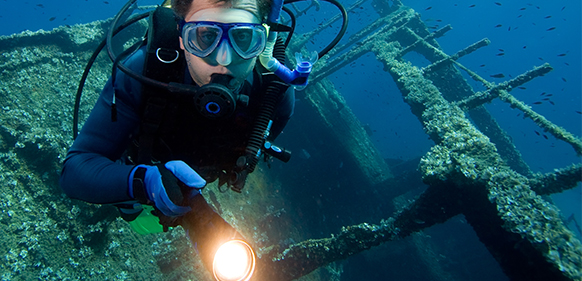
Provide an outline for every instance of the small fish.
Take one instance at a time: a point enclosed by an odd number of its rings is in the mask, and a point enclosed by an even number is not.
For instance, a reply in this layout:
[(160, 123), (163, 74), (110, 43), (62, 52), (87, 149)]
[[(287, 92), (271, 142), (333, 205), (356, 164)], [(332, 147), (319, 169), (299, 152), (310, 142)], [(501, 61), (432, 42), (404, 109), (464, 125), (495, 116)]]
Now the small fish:
[(566, 53), (562, 53), (557, 55), (558, 57), (562, 57), (568, 55)]
[(528, 47), (525, 45), (521, 48), (526, 49)]
[(495, 55), (497, 56), (502, 56), (506, 53), (499, 53), (497, 54)]
[(547, 31), (551, 31), (556, 29), (556, 27), (551, 27), (546, 30)]
[(511, 31), (511, 27), (508, 27), (508, 31)]
[(545, 60), (541, 57), (538, 57), (538, 59), (543, 61)]
[(499, 2), (494, 2), (496, 5), (501, 6), (503, 5)]
[(522, 7), (524, 8), (520, 8), (521, 11), (526, 10), (526, 7)]
[(540, 101), (536, 102), (533, 102), (534, 105), (538, 105), (543, 103)]
[(432, 9), (432, 6), (430, 6), (425, 9), (425, 10), (429, 10)]
[(517, 19), (518, 18), (520, 18), (524, 15), (518, 15)]
[(561, 9), (562, 12), (565, 8), (565, 7), (564, 5)]
[(565, 82), (567, 82), (567, 81), (564, 77), (560, 78)]
[(109, 4), (109, 2), (107, 1), (103, 1), (104, 4)]
[(35, 6), (42, 8), (44, 8), (44, 5), (42, 4), (38, 4)]
[(527, 87), (519, 86), (518, 89), (525, 90), (526, 88)]
[(552, 17), (551, 15), (544, 17), (544, 19), (548, 19)]
[(498, 24), (494, 27), (497, 28), (502, 27), (502, 25), (500, 24)]
[(550, 97), (554, 95), (553, 94), (547, 94), (546, 97)]
[(485, 67), (487, 65), (483, 64), (481, 65), (479, 66), (481, 67)]
[(546, 92), (543, 92), (539, 95), (543, 96), (546, 95)]
[(547, 101), (552, 105), (556, 105), (555, 104), (554, 102), (550, 100), (551, 101)]
[(468, 7), (471, 8), (472, 8), (476, 6), (477, 5), (473, 4)]
[(501, 73), (497, 73), (499, 74), (490, 75), (490, 77), (497, 78), (504, 78), (505, 76), (505, 75)]
[(49, 21), (53, 21), (57, 18), (55, 17), (51, 17), (50, 19), (49, 17)]
[(549, 98), (544, 98), (541, 100), (548, 101), (551, 99)]
[(504, 52), (504, 49), (497, 49), (501, 52)]
[(441, 19), (437, 19), (436, 22), (442, 22), (442, 20)]
[(582, 114), (582, 111), (575, 111), (576, 113), (581, 114)]
[(541, 134), (539, 132), (534, 130), (535, 134), (539, 136)]
[(548, 138), (544, 133), (543, 136), (545, 139), (549, 139)]

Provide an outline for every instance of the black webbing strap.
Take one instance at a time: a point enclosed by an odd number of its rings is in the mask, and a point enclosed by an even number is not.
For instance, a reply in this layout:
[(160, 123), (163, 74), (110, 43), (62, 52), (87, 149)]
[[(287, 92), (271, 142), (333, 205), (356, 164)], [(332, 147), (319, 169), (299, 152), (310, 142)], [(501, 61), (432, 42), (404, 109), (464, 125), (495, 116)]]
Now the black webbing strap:
[(146, 193), (145, 182), (145, 176), (147, 169), (143, 167), (138, 167), (134, 173), (132, 185), (134, 198), (137, 199), (140, 203), (145, 204), (151, 203), (150, 201), (149, 203), (149, 198)]
[(151, 160), (156, 133), (157, 133), (163, 118), (167, 102), (166, 99), (155, 97), (149, 97), (146, 102), (145, 108), (143, 112), (141, 125), (139, 138), (138, 159), (137, 157), (138, 163), (147, 164), (152, 164)]
[[(144, 66), (143, 74), (148, 77), (165, 83), (174, 82), (182, 82), (184, 77), (185, 61), (183, 53), (179, 45), (179, 32), (177, 26), (177, 22), (172, 10), (168, 8), (158, 7), (149, 18), (149, 26), (146, 52), (146, 58)], [(139, 146), (137, 159), (139, 163), (151, 164), (152, 152), (157, 132), (163, 120), (164, 115), (168, 102), (167, 98), (170, 94), (167, 89), (157, 88), (145, 85), (143, 85), (142, 96), (142, 120), (139, 139)]]
[(185, 61), (184, 56), (179, 44), (179, 38), (180, 34), (178, 28), (178, 24), (172, 10), (168, 8), (158, 7), (152, 14), (149, 19), (149, 26), (147, 44), (147, 58), (144, 71), (145, 76), (164, 82), (181, 82), (183, 79), (183, 73), (185, 65)]

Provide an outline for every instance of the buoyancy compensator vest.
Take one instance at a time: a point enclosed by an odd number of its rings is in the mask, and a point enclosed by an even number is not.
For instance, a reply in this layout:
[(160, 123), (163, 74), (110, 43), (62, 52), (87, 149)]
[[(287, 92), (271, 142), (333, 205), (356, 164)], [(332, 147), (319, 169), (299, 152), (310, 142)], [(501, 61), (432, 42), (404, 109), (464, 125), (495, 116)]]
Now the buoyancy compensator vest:
[[(244, 186), (247, 175), (253, 171), (259, 160), (260, 155), (265, 152), (286, 162), (290, 159), (287, 152), (269, 144), (267, 140), (275, 109), (281, 97), (289, 86), (273, 74), (261, 72), (259, 63), (253, 73), (252, 83), (245, 81), (241, 88), (233, 91), (227, 87), (229, 78), (220, 75), (212, 77), (211, 83), (200, 87), (190, 84), (184, 53), (179, 46), (177, 22), (171, 9), (159, 7), (151, 14), (147, 40), (146, 55), (143, 76), (171, 85), (165, 88), (143, 85), (142, 90), (141, 124), (139, 133), (128, 150), (128, 155), (134, 164), (146, 164), (161, 163), (173, 160), (182, 160), (187, 163), (209, 182), (219, 179), (219, 186), (226, 184), (234, 191), (240, 192)], [(281, 41), (275, 49), (280, 61), (284, 61), (284, 47)]]

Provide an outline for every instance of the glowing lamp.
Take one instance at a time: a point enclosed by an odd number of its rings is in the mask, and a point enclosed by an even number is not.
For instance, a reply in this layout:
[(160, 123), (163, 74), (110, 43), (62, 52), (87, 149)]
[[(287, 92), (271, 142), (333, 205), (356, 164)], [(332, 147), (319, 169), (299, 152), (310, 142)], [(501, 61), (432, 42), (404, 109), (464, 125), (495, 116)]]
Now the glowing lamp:
[(221, 245), (214, 256), (213, 269), (214, 277), (219, 281), (246, 281), (250, 279), (255, 269), (255, 254), (249, 244), (241, 240), (232, 240)]

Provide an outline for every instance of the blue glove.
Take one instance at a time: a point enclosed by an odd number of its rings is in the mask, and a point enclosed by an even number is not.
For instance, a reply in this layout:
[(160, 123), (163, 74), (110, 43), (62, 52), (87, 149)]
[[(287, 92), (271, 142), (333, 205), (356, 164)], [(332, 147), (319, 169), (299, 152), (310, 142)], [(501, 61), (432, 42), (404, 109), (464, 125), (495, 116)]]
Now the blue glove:
[(171, 161), (164, 164), (154, 166), (144, 165), (139, 165), (134, 168), (130, 175), (129, 192), (131, 197), (136, 199), (143, 204), (153, 205), (166, 216), (173, 217), (182, 216), (192, 209), (188, 206), (179, 206), (184, 200), (184, 194), (189, 199), (200, 193), (199, 189), (205, 187), (206, 181), (198, 175), (195, 171), (182, 161)]

